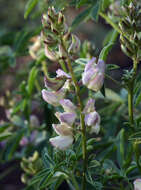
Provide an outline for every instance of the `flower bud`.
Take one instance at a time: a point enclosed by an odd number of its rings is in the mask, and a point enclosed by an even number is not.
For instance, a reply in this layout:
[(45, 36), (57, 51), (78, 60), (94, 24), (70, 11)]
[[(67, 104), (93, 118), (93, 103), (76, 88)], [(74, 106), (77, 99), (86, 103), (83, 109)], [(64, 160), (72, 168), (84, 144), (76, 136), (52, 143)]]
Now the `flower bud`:
[(50, 138), (50, 140), (49, 140), (52, 145), (57, 148), (61, 150), (64, 150), (68, 148), (73, 142), (73, 137), (71, 136), (56, 136), (58, 137)]
[(65, 93), (64, 89), (60, 89), (59, 91), (55, 92), (53, 90), (53, 92), (45, 90), (44, 88), (42, 91), (42, 96), (45, 101), (50, 104), (54, 106), (59, 106), (60, 105), (59, 101), (60, 103), (60, 100), (64, 98), (65, 94)]
[(56, 53), (50, 50), (49, 49), (47, 44), (45, 44), (45, 53), (46, 57), (52, 61), (57, 61), (58, 60), (57, 55)]
[(41, 40), (39, 36), (36, 38), (36, 40), (33, 45), (32, 44), (29, 48), (29, 54), (30, 54), (32, 58), (36, 60), (37, 58), (37, 53), (38, 51), (41, 47)]
[(72, 128), (68, 125), (66, 123), (63, 123), (59, 124), (53, 124), (52, 126), (54, 130), (58, 135), (67, 136), (72, 135)]
[(58, 19), (58, 23), (59, 25), (63, 24), (64, 20), (64, 17), (62, 13), (60, 12), (59, 11)]
[(70, 113), (66, 112), (62, 113), (56, 112), (56, 114), (55, 114), (58, 119), (61, 123), (66, 123), (71, 126), (72, 126), (76, 118), (76, 114), (74, 113)]
[(85, 115), (85, 123), (86, 125), (91, 127), (90, 132), (90, 133), (94, 133), (98, 134), (100, 129), (100, 118), (99, 114), (95, 111), (93, 112), (91, 112)]
[(64, 109), (65, 112), (75, 113), (76, 109), (76, 106), (68, 99), (63, 99), (59, 101), (61, 102), (60, 103)]
[(45, 76), (44, 79), (45, 87), (55, 91), (60, 90), (58, 89), (62, 88), (63, 84), (64, 86), (65, 80), (64, 79), (52, 78), (47, 77), (49, 76)]
[(74, 35), (72, 35), (72, 42), (68, 50), (68, 53), (77, 53), (79, 51), (80, 47), (80, 41), (78, 37)]
[(134, 190), (141, 190), (141, 179), (136, 179), (134, 182)]
[(87, 86), (87, 88), (88, 88), (97, 92), (98, 91), (100, 90), (104, 82), (104, 75), (105, 69), (105, 65), (104, 61), (100, 60), (99, 59), (97, 65), (96, 62), (96, 58), (94, 58), (91, 60), (86, 64), (84, 72), (82, 76), (82, 80), (83, 84)]

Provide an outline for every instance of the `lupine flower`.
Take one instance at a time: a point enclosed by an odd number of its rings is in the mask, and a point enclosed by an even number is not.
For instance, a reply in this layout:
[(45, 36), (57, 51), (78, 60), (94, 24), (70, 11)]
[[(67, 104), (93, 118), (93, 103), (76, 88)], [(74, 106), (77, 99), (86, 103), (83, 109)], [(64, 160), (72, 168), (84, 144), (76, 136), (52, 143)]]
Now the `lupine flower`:
[(66, 123), (71, 126), (72, 126), (76, 118), (76, 114), (74, 113), (66, 112), (62, 113), (56, 112), (56, 114), (55, 114), (58, 119), (61, 123)]
[(97, 92), (98, 91), (99, 91), (103, 84), (104, 80), (105, 65), (104, 61), (100, 60), (99, 59), (96, 65), (96, 58), (93, 58), (86, 64), (84, 72), (82, 76), (82, 80), (83, 84), (87, 86), (87, 88), (88, 88)]
[(55, 124), (51, 125), (53, 126), (53, 128), (58, 135), (63, 136), (68, 136), (72, 135), (72, 128), (68, 125), (66, 123), (63, 123), (59, 124)]
[(68, 99), (62, 99), (61, 101), (60, 99), (60, 103), (63, 108), (65, 112), (75, 113), (76, 110), (76, 106)]
[(42, 96), (45, 101), (50, 104), (54, 106), (59, 106), (60, 105), (59, 101), (60, 103), (60, 100), (64, 98), (65, 94), (65, 90), (63, 89), (58, 90), (60, 91), (50, 91), (43, 89), (42, 92)]
[(87, 102), (87, 103), (83, 111), (83, 112), (85, 115), (85, 124), (90, 127), (90, 133), (94, 133), (98, 134), (100, 130), (100, 118), (99, 114), (95, 111), (94, 103), (96, 102), (92, 99), (89, 99)]
[(49, 140), (52, 145), (57, 148), (61, 150), (64, 150), (68, 148), (73, 142), (73, 137), (71, 136), (58, 136), (53, 138), (52, 138)]
[(141, 190), (141, 179), (136, 179), (134, 182), (134, 190)]

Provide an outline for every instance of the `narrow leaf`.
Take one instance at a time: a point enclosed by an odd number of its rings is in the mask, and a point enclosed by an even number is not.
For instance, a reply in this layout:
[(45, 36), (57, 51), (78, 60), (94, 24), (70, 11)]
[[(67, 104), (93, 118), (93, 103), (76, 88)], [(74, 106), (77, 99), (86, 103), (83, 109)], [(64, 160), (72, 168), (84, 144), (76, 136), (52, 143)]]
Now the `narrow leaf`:
[(27, 19), (27, 18), (31, 12), (38, 2), (38, 0), (29, 0), (26, 5), (25, 8), (24, 18)]

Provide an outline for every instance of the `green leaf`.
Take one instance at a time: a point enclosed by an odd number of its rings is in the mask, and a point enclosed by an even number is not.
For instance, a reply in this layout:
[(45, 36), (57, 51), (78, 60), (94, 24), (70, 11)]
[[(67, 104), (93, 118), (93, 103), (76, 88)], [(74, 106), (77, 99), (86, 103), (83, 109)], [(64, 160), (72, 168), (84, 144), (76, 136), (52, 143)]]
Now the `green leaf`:
[(26, 19), (29, 15), (35, 6), (37, 5), (38, 1), (39, 0), (29, 0), (26, 5), (25, 8), (24, 18)]
[(33, 32), (29, 32), (22, 30), (22, 31), (17, 33), (14, 43), (14, 49), (15, 55), (22, 54), (20, 53), (25, 53), (27, 46), (28, 43), (30, 38), (33, 36)]
[(92, 7), (88, 8), (81, 12), (73, 21), (71, 27), (71, 31), (75, 28), (82, 22), (88, 20), (90, 17), (91, 12), (91, 8)]
[(110, 43), (104, 47), (101, 52), (99, 56), (99, 59), (106, 61), (108, 54), (111, 49), (113, 45), (113, 43)]
[(135, 106), (138, 106), (140, 104), (141, 100), (141, 91), (137, 98), (135, 104)]
[(100, 1), (97, 1), (96, 5), (94, 5), (91, 11), (91, 18), (95, 20), (96, 22), (98, 20), (98, 16), (100, 8)]
[(1, 124), (0, 127), (0, 133), (4, 132), (7, 128), (11, 126), (11, 124), (9, 123), (3, 123), (5, 124)]
[(13, 134), (9, 132), (5, 132), (1, 134), (0, 135), (0, 142), (6, 139), (12, 135)]
[(35, 81), (38, 71), (36, 67), (33, 67), (30, 72), (28, 80), (28, 89), (27, 87), (28, 91), (29, 96), (31, 96), (34, 86)]
[(113, 64), (107, 64), (106, 67), (106, 69), (110, 71), (111, 70), (117, 69), (121, 68), (117, 65)]
[(19, 130), (16, 134), (12, 134), (12, 136), (6, 145), (6, 150), (5, 154), (6, 160), (8, 160), (12, 159), (13, 155), (15, 152), (18, 146), (20, 141), (24, 134), (25, 130), (26, 129), (23, 129)]

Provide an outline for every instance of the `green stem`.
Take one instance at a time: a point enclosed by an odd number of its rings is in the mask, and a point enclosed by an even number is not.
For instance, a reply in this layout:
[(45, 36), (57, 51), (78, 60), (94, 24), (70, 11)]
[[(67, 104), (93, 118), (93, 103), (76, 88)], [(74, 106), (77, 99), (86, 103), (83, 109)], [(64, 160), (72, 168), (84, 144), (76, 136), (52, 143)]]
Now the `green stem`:
[(138, 62), (137, 59), (134, 59), (133, 62), (133, 75), (131, 81), (129, 81), (128, 92), (128, 112), (130, 124), (132, 127), (134, 123), (133, 105), (133, 99), (134, 85), (136, 77), (137, 70), (137, 66)]
[(61, 43), (61, 44), (65, 52), (67, 57), (66, 58), (68, 69), (71, 75), (73, 83), (74, 83), (75, 89), (77, 100), (79, 105), (78, 105), (80, 113), (80, 121), (81, 125), (82, 137), (82, 144), (83, 160), (83, 173), (82, 186), (82, 190), (85, 190), (86, 188), (86, 176), (87, 160), (86, 143), (86, 131), (84, 119), (83, 108), (83, 104), (81, 100), (80, 90), (77, 80), (73, 71), (72, 65), (71, 64), (71, 60), (67, 51), (63, 42), (63, 39)]
[(82, 144), (83, 160), (83, 173), (82, 186), (82, 190), (85, 190), (86, 188), (86, 176), (87, 160), (86, 144), (86, 131), (84, 119), (83, 109), (83, 105), (81, 101), (80, 94), (80, 89), (74, 74), (73, 69), (71, 64), (71, 60), (69, 59), (69, 55), (67, 58), (68, 68), (71, 74), (72, 79), (74, 83), (77, 99), (79, 104), (80, 114), (81, 129), (82, 131)]
[(80, 189), (74, 175), (71, 173), (70, 175), (74, 186), (75, 188), (75, 190), (80, 190)]
[(133, 115), (133, 87), (132, 85), (128, 91), (128, 112), (130, 124), (132, 127), (134, 122)]

